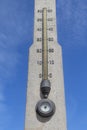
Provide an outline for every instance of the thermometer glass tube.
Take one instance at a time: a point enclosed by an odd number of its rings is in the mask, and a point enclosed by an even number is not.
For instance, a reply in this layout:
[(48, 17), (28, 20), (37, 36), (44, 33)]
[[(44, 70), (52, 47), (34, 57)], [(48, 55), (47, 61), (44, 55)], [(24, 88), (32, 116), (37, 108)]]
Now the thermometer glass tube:
[(41, 91), (45, 98), (47, 98), (49, 93), (50, 93), (50, 88), (51, 90), (50, 86), (51, 86), (49, 79), (48, 81), (48, 49), (47, 34), (47, 8), (43, 8), (42, 13), (42, 78), (41, 87)]
[(42, 14), (42, 63), (43, 61), (42, 66), (43, 80), (47, 80), (48, 78), (48, 49), (47, 36), (47, 10), (48, 9), (44, 8)]

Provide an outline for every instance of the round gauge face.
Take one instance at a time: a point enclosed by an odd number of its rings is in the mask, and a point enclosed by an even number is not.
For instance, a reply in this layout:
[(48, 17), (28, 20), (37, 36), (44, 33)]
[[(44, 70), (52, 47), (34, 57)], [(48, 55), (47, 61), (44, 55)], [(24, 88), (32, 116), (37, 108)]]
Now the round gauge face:
[(49, 103), (45, 102), (40, 106), (41, 111), (45, 112), (49, 112), (50, 111), (50, 107), (51, 107)]
[(40, 116), (45, 117), (50, 117), (54, 114), (55, 110), (55, 105), (51, 100), (47, 99), (43, 99), (39, 101), (36, 106), (36, 111)]

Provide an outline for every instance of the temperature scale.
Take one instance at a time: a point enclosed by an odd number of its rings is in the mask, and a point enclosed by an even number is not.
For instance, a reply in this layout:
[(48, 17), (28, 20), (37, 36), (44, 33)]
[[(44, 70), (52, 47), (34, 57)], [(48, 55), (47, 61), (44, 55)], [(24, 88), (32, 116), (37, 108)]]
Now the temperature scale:
[(57, 42), (56, 20), (56, 4), (55, 0), (35, 0), (35, 8), (34, 37), (34, 42), (30, 48), (29, 51), (29, 62), (28, 77), (27, 96), (26, 106), (25, 123), (25, 130), (66, 130), (66, 121), (65, 106), (64, 87), (63, 78), (62, 59), (61, 47), (60, 46)]

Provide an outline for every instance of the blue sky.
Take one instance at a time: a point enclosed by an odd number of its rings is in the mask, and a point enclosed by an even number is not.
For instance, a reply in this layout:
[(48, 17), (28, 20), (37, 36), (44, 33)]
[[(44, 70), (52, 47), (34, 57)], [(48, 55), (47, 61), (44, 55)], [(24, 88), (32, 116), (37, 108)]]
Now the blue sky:
[[(0, 130), (24, 130), (24, 118), (25, 112), (26, 92), (27, 80), (28, 58), (28, 49), (33, 42), (33, 38), (34, 8), (34, 0), (0, 0)], [(57, 0), (57, 18), (58, 36), (58, 40), (62, 47), (63, 55), (63, 62), (64, 74), (65, 88), (66, 102), (67, 120), (67, 124), (68, 130), (87, 130), (87, 1), (85, 0)]]

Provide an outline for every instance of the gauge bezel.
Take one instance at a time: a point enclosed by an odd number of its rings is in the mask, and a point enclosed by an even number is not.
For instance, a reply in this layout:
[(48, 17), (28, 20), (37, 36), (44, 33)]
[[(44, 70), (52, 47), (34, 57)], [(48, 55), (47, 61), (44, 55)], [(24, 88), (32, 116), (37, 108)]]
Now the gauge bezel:
[[(48, 117), (51, 117), (55, 112), (55, 104), (53, 103), (54, 102), (48, 99), (43, 99), (39, 101), (36, 106), (36, 110), (37, 114), (38, 114), (42, 117), (46, 117), (44, 118)], [(42, 105), (45, 105), (43, 104), (48, 104), (50, 107), (49, 111), (44, 111), (41, 109)]]

